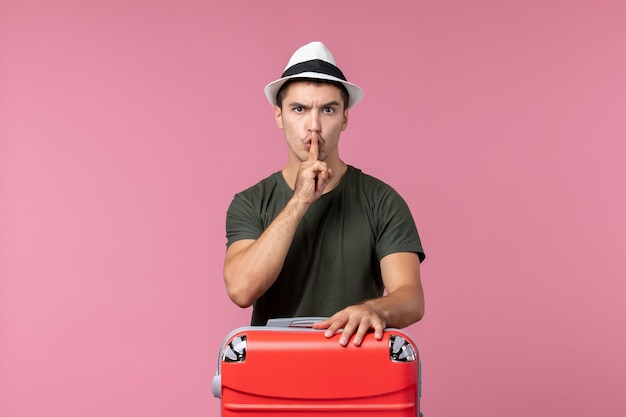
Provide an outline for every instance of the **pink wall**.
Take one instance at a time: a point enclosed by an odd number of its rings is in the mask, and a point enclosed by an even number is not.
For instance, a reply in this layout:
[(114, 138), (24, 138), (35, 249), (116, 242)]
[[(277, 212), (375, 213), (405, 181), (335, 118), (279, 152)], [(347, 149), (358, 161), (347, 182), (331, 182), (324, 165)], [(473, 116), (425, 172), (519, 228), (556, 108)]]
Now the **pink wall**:
[(219, 403), (209, 392), (220, 342), (230, 329), (247, 324), (250, 312), (236, 308), (226, 297), (221, 279), (225, 211), (234, 193), (281, 167), (286, 157), (283, 142), (261, 88), (280, 74), (291, 51), (310, 40), (326, 41), (348, 76), (366, 90), (366, 100), (354, 110), (341, 146), (345, 159), (392, 184), (406, 197), (414, 213), (428, 254), (423, 270), (427, 304), (426, 319), (408, 329), (419, 343), (424, 365), (423, 410), (427, 416), (621, 416), (625, 415), (626, 272), (626, 122), (626, 8), (622, 1), (427, 1), (405, 2), (319, 1), (314, 3), (171, 0), (57, 1), (1, 0), (0, 5), (0, 415), (4, 417), (59, 416), (218, 416)]

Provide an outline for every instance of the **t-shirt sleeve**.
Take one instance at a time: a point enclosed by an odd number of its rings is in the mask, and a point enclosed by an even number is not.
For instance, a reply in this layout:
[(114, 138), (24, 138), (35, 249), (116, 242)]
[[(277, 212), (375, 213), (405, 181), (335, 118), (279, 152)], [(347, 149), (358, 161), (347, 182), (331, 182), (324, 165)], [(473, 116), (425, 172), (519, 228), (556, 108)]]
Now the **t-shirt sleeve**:
[(263, 232), (263, 225), (258, 213), (252, 204), (242, 193), (235, 195), (228, 209), (226, 217), (226, 229), (227, 247), (238, 240), (247, 239), (257, 239)]
[(390, 188), (382, 194), (377, 212), (378, 222), (376, 248), (377, 256), (379, 260), (389, 254), (401, 252), (413, 252), (418, 254), (421, 263), (425, 258), (425, 255), (414, 219), (406, 202), (394, 189)]

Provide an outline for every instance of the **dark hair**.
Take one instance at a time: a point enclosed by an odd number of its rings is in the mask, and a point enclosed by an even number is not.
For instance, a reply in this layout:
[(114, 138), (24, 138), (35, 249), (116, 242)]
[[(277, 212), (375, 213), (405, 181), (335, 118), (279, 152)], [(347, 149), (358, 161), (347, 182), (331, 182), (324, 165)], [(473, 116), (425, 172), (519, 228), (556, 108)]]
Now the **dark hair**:
[(282, 109), (282, 103), (286, 94), (287, 89), (292, 83), (299, 82), (304, 82), (316, 84), (331, 85), (335, 86), (340, 89), (340, 93), (344, 104), (344, 109), (348, 108), (349, 98), (349, 94), (345, 86), (341, 83), (329, 80), (309, 78), (291, 78), (284, 83), (280, 88), (277, 93), (276, 98), (276, 102), (278, 106)]

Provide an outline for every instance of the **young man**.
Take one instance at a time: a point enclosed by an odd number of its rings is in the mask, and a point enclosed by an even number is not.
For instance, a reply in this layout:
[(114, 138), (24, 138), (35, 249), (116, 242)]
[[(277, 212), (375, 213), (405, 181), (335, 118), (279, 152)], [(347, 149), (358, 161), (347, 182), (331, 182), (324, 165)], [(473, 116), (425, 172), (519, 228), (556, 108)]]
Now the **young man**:
[(253, 306), (252, 325), (264, 325), (269, 318), (313, 316), (329, 317), (313, 327), (326, 330), (325, 335), (330, 338), (341, 329), (339, 343), (346, 347), (352, 335), (354, 345), (360, 345), (367, 331), (372, 329), (379, 340), (385, 327), (404, 327), (421, 319), (424, 313), (424, 299), (420, 277), (420, 263), (425, 257), (415, 224), (406, 203), (391, 187), (347, 164), (340, 158), (338, 147), (341, 132), (347, 128), (349, 112), (363, 97), (362, 89), (346, 80), (328, 49), (321, 42), (313, 42), (298, 49), (291, 58), (281, 78), (267, 85), (264, 92), (274, 108), (277, 126), (284, 131), (288, 154), (287, 163), (283, 169), (235, 196), (227, 214), (227, 249), (224, 267), (224, 277), (229, 297), (240, 307)]

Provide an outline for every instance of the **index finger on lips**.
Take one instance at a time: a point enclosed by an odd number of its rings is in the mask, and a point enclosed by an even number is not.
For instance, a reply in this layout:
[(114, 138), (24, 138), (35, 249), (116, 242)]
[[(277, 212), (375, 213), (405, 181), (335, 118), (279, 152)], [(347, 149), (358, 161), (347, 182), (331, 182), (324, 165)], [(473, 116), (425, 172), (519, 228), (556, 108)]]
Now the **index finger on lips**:
[(311, 141), (309, 151), (309, 155), (308, 160), (311, 161), (316, 161), (318, 160), (319, 152), (319, 147), (317, 134), (314, 131), (311, 136)]

